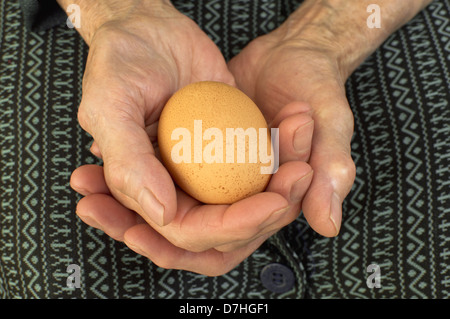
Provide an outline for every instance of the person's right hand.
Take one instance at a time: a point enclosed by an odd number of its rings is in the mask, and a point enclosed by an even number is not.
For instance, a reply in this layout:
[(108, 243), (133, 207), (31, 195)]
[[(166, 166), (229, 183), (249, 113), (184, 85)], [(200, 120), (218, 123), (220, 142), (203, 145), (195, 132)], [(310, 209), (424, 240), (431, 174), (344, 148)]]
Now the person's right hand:
[[(230, 205), (203, 205), (175, 187), (171, 177), (158, 158), (156, 135), (158, 119), (165, 102), (178, 89), (190, 83), (205, 80), (222, 82), (235, 85), (234, 80), (219, 49), (196, 24), (169, 4), (154, 2), (146, 9), (147, 2), (141, 1), (142, 7), (129, 7), (117, 18), (110, 18), (94, 31), (81, 33), (90, 47), (83, 84), (83, 93), (78, 115), (80, 124), (96, 140), (91, 151), (103, 159), (103, 167), (84, 165), (73, 172), (70, 185), (85, 197), (78, 203), (77, 212), (81, 219), (92, 226), (102, 229), (113, 238), (123, 241), (131, 248), (163, 267), (184, 269), (209, 275), (222, 274), (230, 270), (250, 254), (269, 236), (295, 219), (300, 211), (300, 203), (311, 181), (312, 171), (309, 165), (301, 161), (282, 163), (277, 173), (273, 176), (267, 191)], [(277, 119), (280, 123), (292, 113), (304, 113), (301, 118), (306, 122), (311, 121), (307, 105), (294, 104)], [(311, 145), (311, 135), (305, 134), (305, 146)], [(288, 126), (286, 140), (293, 140), (291, 130)]]

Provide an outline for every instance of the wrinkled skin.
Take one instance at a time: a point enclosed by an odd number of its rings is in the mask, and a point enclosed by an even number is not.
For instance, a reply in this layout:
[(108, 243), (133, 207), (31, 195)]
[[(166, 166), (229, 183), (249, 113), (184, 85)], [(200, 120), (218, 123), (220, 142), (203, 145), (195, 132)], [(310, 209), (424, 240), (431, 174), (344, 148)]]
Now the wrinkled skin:
[[(176, 90), (190, 83), (205, 80), (220, 81), (236, 86), (235, 80), (218, 48), (194, 22), (168, 5), (162, 13), (154, 17), (136, 14), (130, 19), (118, 19), (104, 24), (89, 38), (90, 49), (83, 84), (83, 95), (78, 114), (80, 125), (94, 137), (92, 152), (103, 159), (104, 166), (86, 165), (78, 168), (72, 173), (71, 186), (85, 197), (77, 204), (77, 214), (88, 224), (104, 231), (113, 238), (125, 242), (130, 248), (147, 257), (161, 267), (188, 270), (208, 275), (218, 275), (228, 272), (255, 250), (271, 235), (297, 218), (301, 208), (301, 203), (314, 175), (310, 165), (306, 163), (310, 154), (313, 129), (310, 105), (302, 102), (290, 101), (278, 106), (278, 110), (262, 111), (273, 127), (280, 127), (280, 168), (272, 178), (266, 191), (230, 205), (203, 205), (177, 188), (159, 159), (156, 141), (157, 121), (165, 102)], [(294, 134), (299, 129), (301, 133), (296, 142), (301, 152), (295, 151), (293, 146)]]

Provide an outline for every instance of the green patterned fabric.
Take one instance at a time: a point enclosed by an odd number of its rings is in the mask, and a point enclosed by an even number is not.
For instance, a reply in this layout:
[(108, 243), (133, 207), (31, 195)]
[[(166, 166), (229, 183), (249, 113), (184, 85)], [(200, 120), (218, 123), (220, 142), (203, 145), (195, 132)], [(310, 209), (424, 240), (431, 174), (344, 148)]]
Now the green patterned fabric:
[[(355, 132), (352, 144), (352, 154), (357, 167), (356, 181), (343, 206), (343, 223), (338, 238), (324, 238), (311, 230), (302, 216), (270, 239), (236, 268), (226, 275), (212, 278), (184, 271), (163, 269), (97, 230), (82, 223), (74, 213), (79, 196), (69, 188), (70, 173), (78, 166), (88, 163), (101, 163), (88, 151), (92, 140), (78, 125), (76, 115), (81, 96), (81, 85), (88, 48), (76, 31), (67, 27), (62, 10), (52, 17), (52, 23), (42, 13), (30, 15), (26, 5), (36, 1), (0, 0), (0, 141), (1, 145), (0, 214), (0, 298), (450, 298), (450, 286), (450, 4), (450, 0), (436, 0), (405, 26), (395, 33), (355, 71), (346, 84), (348, 98), (355, 117)], [(277, 27), (301, 2), (293, 0), (173, 0), (175, 6), (198, 23), (220, 48), (227, 60), (235, 55), (252, 39)], [(265, 265), (278, 262), (290, 268), (297, 279), (294, 288), (282, 294), (271, 293), (261, 282), (260, 273)], [(81, 288), (72, 288), (67, 286), (67, 267), (72, 264), (80, 265)], [(378, 264), (381, 276), (380, 288), (370, 288), (365, 281), (372, 274), (366, 270), (370, 264)], [(57, 22), (56, 26), (39, 31), (29, 31), (28, 25), (34, 30)]]

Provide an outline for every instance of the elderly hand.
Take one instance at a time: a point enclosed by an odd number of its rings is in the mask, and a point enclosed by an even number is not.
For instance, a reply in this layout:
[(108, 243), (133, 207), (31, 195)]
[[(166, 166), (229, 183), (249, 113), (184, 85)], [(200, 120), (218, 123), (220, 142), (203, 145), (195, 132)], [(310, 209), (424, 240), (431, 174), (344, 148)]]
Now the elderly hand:
[[(235, 77), (238, 87), (251, 97), (269, 118), (273, 116), (285, 105), (292, 101), (306, 101), (312, 108), (313, 120), (305, 125), (314, 126), (313, 146), (309, 162), (314, 171), (313, 181), (304, 199), (302, 207), (304, 215), (311, 227), (324, 236), (336, 236), (339, 232), (342, 212), (341, 205), (352, 186), (355, 175), (355, 167), (351, 157), (350, 143), (353, 131), (353, 117), (345, 96), (344, 83), (345, 79), (335, 54), (336, 49), (332, 43), (323, 42), (320, 34), (312, 35), (300, 33), (297, 37), (289, 37), (281, 26), (272, 33), (255, 39), (237, 56), (230, 61), (229, 66)], [(295, 136), (294, 144), (300, 157), (303, 158), (303, 145), (297, 146), (297, 137), (301, 142), (302, 136), (300, 131)], [(294, 151), (291, 160), (299, 159)]]
[(88, 7), (81, 13), (93, 17), (98, 13), (101, 22), (93, 23), (94, 19), (83, 18), (89, 25), (82, 25), (80, 32), (90, 47), (83, 83), (83, 95), (78, 115), (80, 124), (95, 140), (91, 150), (104, 161), (104, 166), (86, 165), (74, 170), (70, 185), (84, 196), (77, 205), (77, 214), (88, 224), (102, 230), (116, 240), (124, 241), (130, 248), (147, 257), (161, 267), (188, 270), (208, 275), (219, 275), (229, 271), (249, 255), (266, 239), (298, 216), (302, 199), (311, 182), (312, 170), (304, 161), (310, 154), (312, 125), (301, 128), (303, 138), (296, 138), (302, 149), (301, 157), (293, 151), (293, 134), (298, 125), (311, 123), (310, 107), (303, 103), (291, 103), (270, 117), (273, 127), (280, 127), (280, 169), (272, 178), (266, 191), (230, 205), (203, 205), (177, 188), (158, 157), (156, 133), (159, 115), (167, 99), (178, 89), (192, 82), (206, 80), (219, 81), (235, 85), (234, 79), (217, 47), (192, 20), (181, 14), (169, 3), (161, 1), (112, 4), (106, 1), (99, 1), (97, 7)]
[(229, 67), (235, 77), (237, 85), (254, 100), (269, 119), (290, 101), (305, 101), (311, 106), (314, 123), (314, 134), (309, 162), (314, 171), (313, 181), (304, 198), (302, 206), (304, 215), (311, 227), (324, 236), (336, 236), (340, 230), (342, 215), (342, 203), (352, 187), (355, 176), (355, 166), (351, 157), (351, 149), (350, 144), (353, 132), (353, 116), (346, 97), (344, 84), (347, 78), (389, 35), (409, 20), (432, 0), (413, 0), (406, 3), (401, 1), (379, 0), (376, 5), (382, 13), (379, 17), (381, 27), (373, 29), (368, 21), (373, 17), (369, 5), (363, 1), (351, 0), (329, 0), (325, 1), (305, 0), (299, 8), (277, 29), (252, 41), (243, 51), (230, 61)]

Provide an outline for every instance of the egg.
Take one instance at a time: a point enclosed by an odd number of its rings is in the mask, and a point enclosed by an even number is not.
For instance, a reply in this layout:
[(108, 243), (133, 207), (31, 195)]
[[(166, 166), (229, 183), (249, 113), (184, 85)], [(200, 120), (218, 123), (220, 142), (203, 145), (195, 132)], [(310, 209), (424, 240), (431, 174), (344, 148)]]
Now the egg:
[(166, 103), (160, 116), (158, 127), (158, 143), (162, 162), (178, 186), (192, 197), (206, 204), (230, 204), (265, 190), (276, 165), (275, 154), (271, 138), (271, 132), (263, 115), (255, 103), (239, 89), (221, 82), (203, 81), (190, 84), (175, 92)]

